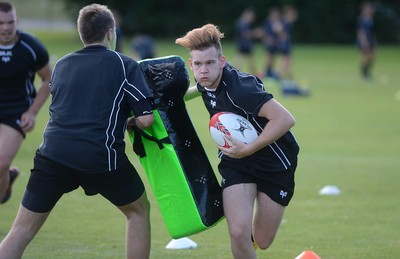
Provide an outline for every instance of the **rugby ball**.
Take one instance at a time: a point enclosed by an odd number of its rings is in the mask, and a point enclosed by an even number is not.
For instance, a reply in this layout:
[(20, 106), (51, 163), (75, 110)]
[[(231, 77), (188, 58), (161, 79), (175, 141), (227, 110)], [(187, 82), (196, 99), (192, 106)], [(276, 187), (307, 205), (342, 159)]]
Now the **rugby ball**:
[(209, 128), (210, 134), (215, 143), (219, 146), (226, 148), (230, 148), (233, 144), (224, 136), (228, 135), (237, 140), (246, 143), (250, 143), (256, 139), (258, 135), (256, 130), (252, 124), (245, 118), (237, 114), (229, 112), (219, 112), (212, 116), (209, 123)]

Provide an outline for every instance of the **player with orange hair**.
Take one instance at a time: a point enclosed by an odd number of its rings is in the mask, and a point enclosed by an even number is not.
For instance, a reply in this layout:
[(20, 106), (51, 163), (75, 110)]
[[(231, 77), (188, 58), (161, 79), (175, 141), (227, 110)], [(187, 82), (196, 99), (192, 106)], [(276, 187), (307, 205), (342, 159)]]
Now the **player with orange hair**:
[(292, 197), (294, 190), (294, 174), (297, 164), (297, 156), (300, 148), (290, 130), (295, 124), (294, 118), (271, 94), (266, 92), (261, 81), (253, 75), (243, 73), (228, 64), (222, 50), (221, 40), (225, 35), (214, 24), (207, 24), (202, 27), (191, 30), (183, 37), (176, 39), (176, 43), (181, 45), (190, 51), (189, 63), (197, 84), (189, 88), (185, 96), (186, 101), (201, 95), (210, 116), (222, 111), (236, 113), (248, 119), (260, 134), (255, 141), (247, 144), (226, 136), (232, 142), (232, 146), (228, 148), (218, 146), (220, 161), (218, 169), (222, 177), (223, 199), (224, 212), (227, 220), (231, 242), (231, 250), (234, 258), (256, 258), (256, 254), (252, 244), (252, 240), (262, 249), (267, 249), (273, 241), (279, 228), (285, 209)]

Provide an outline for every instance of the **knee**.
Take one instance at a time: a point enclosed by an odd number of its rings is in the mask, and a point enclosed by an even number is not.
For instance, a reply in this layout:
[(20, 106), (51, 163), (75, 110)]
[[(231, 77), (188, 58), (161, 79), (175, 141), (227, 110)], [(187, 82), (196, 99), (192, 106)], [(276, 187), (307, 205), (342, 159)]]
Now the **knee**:
[(4, 175), (8, 174), (10, 168), (11, 162), (6, 159), (4, 159), (0, 158), (0, 178), (3, 174)]
[(265, 236), (263, 237), (259, 237), (255, 236), (254, 239), (254, 240), (257, 245), (261, 250), (265, 250), (269, 248), (273, 242), (274, 241), (274, 237)]
[(9, 171), (8, 167), (2, 168), (1, 166), (0, 168), (0, 185), (2, 185), (3, 184), (8, 186), (10, 178), (9, 180)]
[(139, 216), (139, 217), (148, 218), (150, 214), (150, 204), (146, 196), (146, 194), (143, 194), (139, 199), (127, 205), (119, 207), (119, 208), (125, 215), (128, 220), (135, 217), (135, 218)]
[(249, 234), (250, 234), (247, 230), (247, 232), (242, 228), (238, 226), (232, 226), (234, 227), (230, 227), (229, 233), (230, 232), (231, 241), (235, 244), (242, 244), (248, 242), (250, 238)]
[(150, 213), (150, 203), (148, 199), (147, 200), (147, 196), (143, 201), (142, 203), (143, 211), (148, 214)]
[(150, 205), (149, 200), (148, 200), (146, 195), (145, 194), (134, 203), (136, 203), (134, 207), (135, 208), (134, 211), (135, 213), (143, 215), (149, 215), (150, 213)]
[(267, 241), (259, 242), (256, 241), (257, 246), (262, 250), (265, 250), (269, 248), (272, 243), (272, 241), (266, 242)]

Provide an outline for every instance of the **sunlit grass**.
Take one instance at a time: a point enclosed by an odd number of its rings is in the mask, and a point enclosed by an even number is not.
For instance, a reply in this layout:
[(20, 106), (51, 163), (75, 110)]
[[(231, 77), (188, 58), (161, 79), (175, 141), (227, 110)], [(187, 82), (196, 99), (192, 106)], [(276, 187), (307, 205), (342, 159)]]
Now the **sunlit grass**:
[[(396, 258), (400, 253), (399, 201), (400, 143), (399, 95), (400, 87), (400, 77), (399, 68), (400, 52), (398, 47), (379, 46), (373, 81), (367, 82), (360, 79), (358, 71), (358, 53), (354, 46), (295, 46), (294, 54), (295, 78), (312, 90), (312, 96), (299, 98), (282, 96), (277, 85), (268, 83), (268, 90), (274, 94), (275, 98), (292, 112), (297, 122), (293, 130), (301, 146), (299, 164), (296, 176), (296, 190), (295, 195), (285, 214), (282, 226), (274, 243), (268, 251), (258, 251), (259, 258), (294, 258), (304, 250), (311, 249), (323, 258)], [(124, 258), (124, 216), (101, 197), (86, 197), (80, 189), (63, 197), (38, 235), (25, 253), (26, 258)], [(147, 186), (148, 195), (152, 205), (151, 219), (152, 223), (152, 245), (151, 258), (231, 258), (226, 221), (222, 221), (214, 228), (190, 237), (200, 246), (195, 250), (172, 251), (165, 249), (170, 238), (163, 222), (153, 195), (142, 170), (128, 143), (128, 154), (139, 170)], [(12, 223), (28, 179), (34, 153), (41, 141), (43, 129), (49, 115), (45, 106), (39, 116), (36, 129), (25, 140), (14, 162), (22, 170), (22, 174), (15, 184), (12, 198), (7, 204), (0, 206), (0, 239), (6, 234)], [(76, 32), (62, 33), (35, 32), (48, 47), (54, 62), (60, 57), (82, 47)], [(215, 169), (218, 162), (216, 151), (207, 131), (208, 116), (200, 99), (188, 102), (187, 107), (197, 131)], [(158, 56), (179, 55), (188, 60), (187, 50), (175, 45), (173, 39), (158, 40)], [(318, 191), (326, 185), (337, 185), (343, 192), (338, 196), (319, 196)], [(226, 41), (224, 45), (224, 54), (231, 60), (235, 55), (232, 42)], [(264, 53), (261, 46), (257, 46), (257, 63), (261, 71), (264, 62)], [(129, 55), (129, 39), (126, 39), (125, 52)]]

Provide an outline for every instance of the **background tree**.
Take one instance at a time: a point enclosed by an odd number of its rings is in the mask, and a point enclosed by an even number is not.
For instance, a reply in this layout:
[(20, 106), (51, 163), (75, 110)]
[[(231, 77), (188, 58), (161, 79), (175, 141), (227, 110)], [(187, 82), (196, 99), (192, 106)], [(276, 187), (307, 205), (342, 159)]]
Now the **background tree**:
[[(291, 4), (299, 9), (299, 18), (294, 27), (294, 38), (295, 42), (312, 43), (324, 43), (347, 44), (355, 42), (355, 33), (356, 19), (359, 13), (359, 7), (363, 0), (337, 0), (333, 1), (325, 0), (316, 1), (310, 0), (273, 0), (269, 1), (261, 0), (255, 0), (248, 2), (240, 0), (205, 0), (201, 1), (195, 0), (188, 0), (184, 1), (178, 0), (128, 1), (112, 0), (99, 0), (98, 3), (105, 4), (121, 13), (123, 22), (122, 27), (125, 33), (132, 34), (139, 32), (144, 32), (159, 37), (178, 37), (193, 28), (211, 22), (218, 25), (228, 38), (233, 37), (233, 24), (244, 8), (250, 5), (257, 11), (258, 23), (261, 24), (271, 6), (281, 7), (285, 4)], [(384, 0), (375, 2), (377, 9), (375, 18), (378, 38), (380, 43), (400, 43), (400, 6), (398, 0)], [(71, 18), (75, 20), (77, 16), (77, 11), (83, 6), (93, 2), (89, 0), (59, 0), (64, 2), (66, 9), (70, 14)]]

